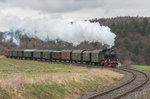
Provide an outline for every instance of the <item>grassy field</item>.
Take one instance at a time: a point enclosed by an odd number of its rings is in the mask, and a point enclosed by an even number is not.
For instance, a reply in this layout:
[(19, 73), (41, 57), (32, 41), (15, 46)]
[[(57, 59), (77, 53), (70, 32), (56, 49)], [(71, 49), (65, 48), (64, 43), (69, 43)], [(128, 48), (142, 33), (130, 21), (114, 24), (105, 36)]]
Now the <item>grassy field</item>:
[(137, 65), (132, 65), (132, 67), (134, 67), (140, 70), (145, 70), (150, 71), (150, 66)]
[(12, 59), (8, 59), (4, 57), (1, 57), (0, 60), (0, 99), (52, 99), (67, 99), (76, 98), (80, 96), (81, 95), (89, 93), (97, 90), (98, 89), (102, 88), (114, 83), (119, 80), (123, 77), (123, 75), (109, 70), (103, 69), (95, 69), (83, 67), (67, 65), (57, 64), (44, 63), (35, 61), (19, 60)]

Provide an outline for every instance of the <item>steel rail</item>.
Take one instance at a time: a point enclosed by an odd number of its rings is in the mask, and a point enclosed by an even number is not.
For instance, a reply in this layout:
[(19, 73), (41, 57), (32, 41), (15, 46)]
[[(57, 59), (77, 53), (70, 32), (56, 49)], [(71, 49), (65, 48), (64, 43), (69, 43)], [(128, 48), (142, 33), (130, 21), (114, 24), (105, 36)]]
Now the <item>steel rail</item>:
[(127, 85), (131, 83), (136, 79), (137, 75), (136, 74), (135, 75), (133, 71), (139, 72), (145, 76), (145, 81), (144, 79), (143, 83), (136, 87), (126, 92), (121, 94), (122, 95), (119, 95), (112, 99), (117, 99), (122, 97), (132, 92), (133, 92), (146, 84), (149, 80), (149, 76), (145, 73), (141, 71), (129, 68), (124, 69), (118, 68), (118, 70), (122, 70), (126, 72), (130, 72), (128, 73), (132, 74), (133, 78), (132, 76), (132, 79), (125, 83), (119, 86), (109, 90), (102, 93), (98, 93), (94, 95), (89, 96), (85, 99), (94, 99), (96, 97), (102, 96), (110, 93), (111, 92), (112, 92), (118, 89)]

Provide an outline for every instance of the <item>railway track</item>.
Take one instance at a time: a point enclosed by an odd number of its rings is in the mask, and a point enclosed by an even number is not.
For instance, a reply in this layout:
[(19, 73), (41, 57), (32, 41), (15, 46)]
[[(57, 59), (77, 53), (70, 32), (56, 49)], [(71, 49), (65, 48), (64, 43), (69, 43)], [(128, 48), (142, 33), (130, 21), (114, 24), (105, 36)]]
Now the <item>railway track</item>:
[(118, 99), (122, 98), (138, 89), (146, 84), (149, 80), (149, 76), (145, 73), (141, 71), (130, 68), (119, 68), (116, 70), (120, 70), (130, 73), (132, 75), (131, 79), (124, 83), (119, 85), (119, 86), (113, 88), (109, 90), (102, 92), (98, 92), (87, 95), (79, 98), (80, 99)]

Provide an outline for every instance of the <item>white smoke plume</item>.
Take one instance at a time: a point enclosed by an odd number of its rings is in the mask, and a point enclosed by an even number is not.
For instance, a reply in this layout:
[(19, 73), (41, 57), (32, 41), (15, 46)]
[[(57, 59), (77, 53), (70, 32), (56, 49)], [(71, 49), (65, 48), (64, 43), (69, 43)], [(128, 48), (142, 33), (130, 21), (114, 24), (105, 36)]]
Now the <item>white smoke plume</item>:
[(72, 23), (70, 21), (63, 19), (48, 19), (42, 18), (44, 19), (30, 19), (18, 20), (12, 21), (12, 22), (9, 27), (11, 32), (5, 34), (7, 35), (4, 36), (4, 40), (8, 40), (12, 37), (13, 37), (12, 41), (18, 45), (19, 45), (20, 41), (18, 36), (16, 36), (15, 31), (21, 31), (20, 34), (20, 35), (24, 35), (25, 34), (30, 37), (36, 37), (44, 41), (48, 38), (51, 40), (60, 39), (67, 42), (72, 43), (75, 45), (77, 45), (84, 41), (95, 42), (100, 42), (100, 43), (109, 45), (112, 47), (114, 44), (115, 39), (116, 35), (110, 31), (110, 28), (106, 26), (100, 26), (100, 24), (98, 23), (91, 23), (88, 21), (76, 21)]

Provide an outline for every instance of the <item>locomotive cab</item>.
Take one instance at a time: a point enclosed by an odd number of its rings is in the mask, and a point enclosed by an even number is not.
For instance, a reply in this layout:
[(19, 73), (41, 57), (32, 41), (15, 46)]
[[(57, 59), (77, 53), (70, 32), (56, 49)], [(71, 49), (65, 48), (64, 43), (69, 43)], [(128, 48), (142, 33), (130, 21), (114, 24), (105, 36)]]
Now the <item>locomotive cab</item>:
[(109, 58), (109, 62), (108, 66), (110, 67), (114, 67), (118, 66), (118, 62), (117, 59), (116, 54), (111, 54)]
[(104, 58), (104, 64), (105, 62), (104, 66), (113, 67), (119, 66), (118, 65), (118, 60), (116, 56), (116, 54), (113, 49), (109, 49), (105, 51)]

